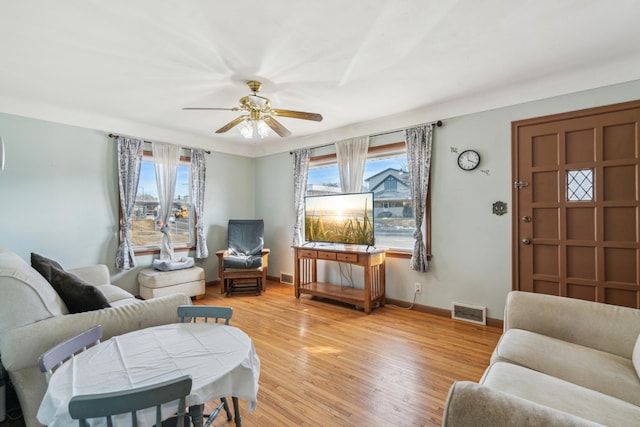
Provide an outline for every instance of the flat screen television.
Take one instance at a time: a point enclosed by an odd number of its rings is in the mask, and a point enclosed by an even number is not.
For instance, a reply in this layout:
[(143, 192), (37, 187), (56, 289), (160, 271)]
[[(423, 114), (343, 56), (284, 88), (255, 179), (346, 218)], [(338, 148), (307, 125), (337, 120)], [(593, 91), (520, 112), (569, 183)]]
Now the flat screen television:
[(305, 233), (305, 241), (310, 242), (317, 242), (374, 246), (374, 217), (373, 213), (374, 199), (372, 191), (363, 193), (346, 193), (305, 197), (305, 213), (304, 217)]

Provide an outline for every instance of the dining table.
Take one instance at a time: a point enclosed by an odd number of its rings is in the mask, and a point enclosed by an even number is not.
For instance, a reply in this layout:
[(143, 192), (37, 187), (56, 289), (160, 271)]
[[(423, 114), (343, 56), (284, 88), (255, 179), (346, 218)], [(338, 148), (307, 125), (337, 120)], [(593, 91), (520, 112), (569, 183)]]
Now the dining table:
[[(175, 323), (137, 330), (105, 340), (66, 361), (49, 378), (47, 389), (36, 416), (41, 423), (50, 427), (69, 427), (78, 423), (70, 418), (68, 407), (70, 399), (77, 395), (122, 391), (154, 384), (184, 375), (192, 376), (192, 389), (186, 399), (193, 426), (202, 427), (204, 404), (218, 398), (231, 396), (247, 401), (247, 413), (257, 408), (257, 394), (259, 386), (260, 362), (250, 337), (238, 327), (214, 323)], [(155, 409), (139, 411), (138, 425), (152, 427), (155, 423)], [(162, 416), (166, 418), (177, 412), (177, 401), (162, 405)], [(130, 425), (130, 415), (122, 414), (114, 417), (114, 425)], [(92, 419), (89, 424), (93, 427), (105, 425), (104, 420)], [(238, 410), (236, 406), (236, 426), (242, 425)]]

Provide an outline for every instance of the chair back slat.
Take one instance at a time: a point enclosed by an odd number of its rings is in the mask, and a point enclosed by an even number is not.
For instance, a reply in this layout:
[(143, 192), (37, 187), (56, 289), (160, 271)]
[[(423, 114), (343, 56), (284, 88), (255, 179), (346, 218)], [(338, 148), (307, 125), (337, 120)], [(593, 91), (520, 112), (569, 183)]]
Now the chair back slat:
[(217, 323), (223, 322), (225, 325), (229, 325), (229, 321), (233, 313), (232, 307), (218, 306), (204, 306), (182, 305), (177, 308), (177, 314), (182, 323), (196, 322), (196, 319), (202, 318), (206, 324), (210, 321)]
[(90, 346), (99, 343), (103, 335), (103, 326), (97, 325), (53, 347), (41, 355), (38, 360), (39, 367), (41, 371), (50, 374), (67, 360), (77, 353), (85, 350)]
[(178, 400), (177, 422), (180, 427), (184, 426), (186, 410), (186, 398), (190, 393), (192, 385), (192, 378), (188, 375), (180, 377), (152, 385), (135, 388), (130, 390), (84, 395), (79, 395), (72, 397), (69, 403), (69, 411), (71, 418), (79, 420), (80, 427), (86, 426), (86, 419), (106, 417), (108, 426), (112, 425), (111, 417), (115, 415), (129, 413), (131, 414), (132, 426), (137, 426), (137, 411), (148, 408), (156, 407), (156, 425), (160, 425), (162, 421), (160, 410), (162, 404)]

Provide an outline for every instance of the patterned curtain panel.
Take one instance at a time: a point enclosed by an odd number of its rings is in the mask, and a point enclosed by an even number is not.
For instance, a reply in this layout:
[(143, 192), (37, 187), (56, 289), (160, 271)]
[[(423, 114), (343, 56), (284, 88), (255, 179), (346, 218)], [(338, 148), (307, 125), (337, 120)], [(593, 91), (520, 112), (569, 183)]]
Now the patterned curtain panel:
[(206, 243), (206, 237), (204, 227), (204, 203), (206, 175), (206, 162), (204, 150), (194, 149), (191, 156), (191, 196), (196, 216), (196, 247), (195, 258), (208, 258), (208, 249)]
[(369, 142), (369, 136), (335, 142), (341, 189), (342, 193), (358, 193), (362, 191), (363, 178), (366, 161)]
[(153, 142), (152, 147), (153, 155), (155, 166), (156, 180), (160, 207), (162, 214), (162, 218), (163, 224), (161, 228), (162, 238), (159, 260), (172, 260), (174, 257), (173, 249), (169, 232), (170, 228), (169, 219), (172, 213), (172, 207), (175, 190), (177, 171), (180, 155), (180, 147), (176, 145), (159, 143)]
[(424, 125), (416, 127), (404, 131), (407, 148), (408, 168), (412, 202), (413, 206), (416, 230), (413, 236), (415, 240), (410, 266), (414, 270), (422, 272), (427, 271), (428, 265), (426, 254), (426, 247), (423, 232), (423, 225), (425, 222), (427, 192), (429, 183), (429, 176), (431, 157), (433, 131), (431, 125)]
[(306, 192), (310, 156), (311, 150), (308, 148), (292, 151), (293, 161), (294, 195), (295, 223), (293, 229), (293, 245), (298, 245), (302, 244), (302, 229), (304, 210), (304, 199)]
[(135, 268), (137, 264), (131, 241), (131, 229), (132, 225), (131, 220), (134, 208), (143, 152), (143, 141), (138, 139), (133, 139), (119, 136), (117, 139), (118, 161), (118, 170), (120, 201), (122, 212), (122, 222), (120, 230), (121, 234), (121, 241), (116, 252), (115, 261), (115, 267), (124, 270)]

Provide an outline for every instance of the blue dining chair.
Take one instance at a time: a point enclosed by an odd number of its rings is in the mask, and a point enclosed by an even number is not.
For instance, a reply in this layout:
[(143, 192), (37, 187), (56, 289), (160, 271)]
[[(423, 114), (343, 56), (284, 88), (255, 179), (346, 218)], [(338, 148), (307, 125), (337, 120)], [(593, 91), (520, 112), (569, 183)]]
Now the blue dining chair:
[[(177, 308), (177, 313), (181, 323), (197, 322), (197, 319), (201, 319), (205, 323), (218, 323), (228, 325), (233, 313), (233, 308), (224, 306), (204, 306), (182, 305)], [(208, 427), (223, 408), (227, 415), (227, 420), (230, 421), (233, 419), (226, 397), (222, 397), (220, 402), (215, 409), (208, 417), (205, 427)], [(237, 397), (232, 397), (235, 415), (235, 423), (237, 427), (241, 427), (241, 420)]]
[(97, 325), (53, 347), (41, 355), (38, 360), (40, 371), (46, 374), (47, 378), (61, 365), (76, 354), (85, 350), (90, 346), (98, 344), (102, 338), (103, 334), (103, 326)]
[(137, 412), (143, 409), (156, 407), (155, 426), (162, 426), (161, 404), (178, 400), (178, 410), (176, 416), (169, 419), (176, 422), (176, 427), (185, 427), (186, 415), (186, 397), (191, 393), (192, 381), (191, 376), (185, 375), (180, 377), (155, 384), (122, 391), (73, 396), (69, 402), (69, 413), (72, 419), (78, 420), (80, 427), (89, 427), (88, 419), (105, 418), (109, 427), (113, 426), (112, 416), (131, 413), (131, 426), (136, 427), (138, 423), (138, 416)]
[(182, 305), (177, 308), (177, 313), (181, 323), (196, 322), (199, 317), (206, 323), (210, 322), (217, 323), (222, 323), (229, 326), (229, 321), (233, 314), (233, 308), (224, 306), (204, 306)]

